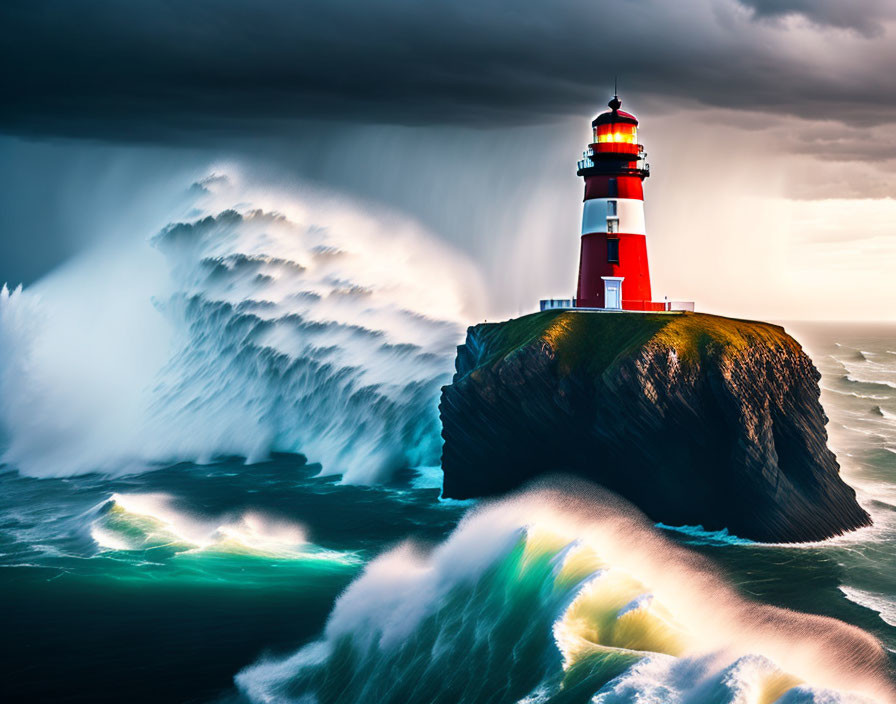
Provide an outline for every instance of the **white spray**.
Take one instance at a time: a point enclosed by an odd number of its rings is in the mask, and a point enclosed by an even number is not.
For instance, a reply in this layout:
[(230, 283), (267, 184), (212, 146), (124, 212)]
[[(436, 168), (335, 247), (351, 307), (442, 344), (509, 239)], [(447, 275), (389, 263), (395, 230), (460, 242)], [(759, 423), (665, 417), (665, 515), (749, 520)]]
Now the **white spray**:
[(0, 302), (0, 416), (7, 447), (2, 460), (33, 476), (57, 476), (91, 471), (124, 472), (175, 460), (205, 460), (231, 453), (259, 461), (273, 451), (302, 452), (329, 473), (343, 474), (347, 481), (375, 482), (401, 467), (436, 463), (440, 445), (436, 407), (439, 387), (451, 377), (453, 352), (480, 288), (472, 267), (413, 223), (392, 214), (306, 189), (288, 194), (245, 186), (234, 171), (209, 177), (192, 187), (180, 220), (148, 239), (90, 252), (26, 291), (4, 292)]
[[(254, 702), (405, 701), (411, 687), (417, 701), (448, 701), (461, 680), (466, 702), (495, 701), (495, 691), (506, 686), (507, 701), (585, 701), (584, 690), (578, 699), (564, 699), (564, 689), (594, 678), (589, 700), (603, 704), (742, 704), (746, 702), (865, 703), (894, 701), (894, 691), (886, 679), (884, 650), (876, 640), (861, 630), (829, 618), (794, 612), (746, 600), (714, 573), (714, 565), (664, 538), (632, 505), (581, 481), (550, 479), (539, 488), (472, 509), (449, 538), (429, 553), (412, 544), (401, 545), (372, 562), (336, 603), (321, 639), (283, 660), (264, 659), (238, 675), (237, 684)], [(527, 667), (519, 667), (519, 653), (526, 653)], [(475, 673), (458, 680), (448, 674)]]

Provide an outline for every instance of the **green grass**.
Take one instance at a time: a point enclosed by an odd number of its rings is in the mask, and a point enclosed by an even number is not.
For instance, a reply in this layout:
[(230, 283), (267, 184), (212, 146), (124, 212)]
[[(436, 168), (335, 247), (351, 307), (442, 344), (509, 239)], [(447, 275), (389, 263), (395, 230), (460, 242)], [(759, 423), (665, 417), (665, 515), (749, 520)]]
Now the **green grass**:
[(756, 345), (790, 348), (795, 351), (800, 351), (802, 347), (780, 326), (763, 322), (737, 319), (705, 314), (690, 313), (678, 317), (668, 325), (664, 327), (656, 337), (656, 342), (676, 349), (681, 360), (698, 360), (709, 350), (714, 347), (724, 355), (732, 355)]
[(784, 345), (799, 349), (798, 343), (787, 335), (781, 327), (767, 323), (734, 319), (699, 313), (621, 313), (561, 310), (536, 313), (500, 323), (483, 324), (480, 328), (485, 348), (491, 352), (479, 366), (489, 366), (500, 359), (507, 358), (523, 347), (540, 339), (556, 351), (560, 372), (565, 375), (574, 370), (586, 369), (593, 374), (601, 374), (617, 360), (624, 359), (638, 349), (651, 343), (673, 348), (682, 362), (699, 362), (707, 352), (734, 354), (756, 344), (775, 346)]

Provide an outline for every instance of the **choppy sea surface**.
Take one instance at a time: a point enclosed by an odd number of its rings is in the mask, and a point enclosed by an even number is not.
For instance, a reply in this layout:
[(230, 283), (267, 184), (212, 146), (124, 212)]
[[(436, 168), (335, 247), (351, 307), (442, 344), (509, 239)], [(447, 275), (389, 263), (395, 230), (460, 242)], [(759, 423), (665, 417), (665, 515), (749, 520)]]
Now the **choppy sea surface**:
[(787, 323), (818, 365), (831, 445), (874, 526), (821, 543), (765, 546), (699, 526), (658, 526), (595, 487), (557, 478), (489, 503), (440, 500), (438, 390), (448, 379), (465, 323), (463, 267), (407, 223), (320, 205), (273, 199), (214, 174), (191, 187), (170, 225), (130, 250), (87, 255), (25, 291), (0, 291), (0, 700), (5, 702), (482, 703), (772, 704), (893, 701), (896, 654), (896, 325)]
[[(891, 673), (896, 629), (896, 333), (893, 326), (790, 324), (819, 366), (831, 438), (846, 477), (875, 519), (875, 527), (813, 545), (764, 546), (695, 527), (654, 527), (632, 518), (607, 498), (549, 487), (484, 506), (439, 500), (438, 468), (410, 472), (377, 486), (346, 485), (295, 453), (252, 464), (230, 457), (205, 464), (183, 463), (125, 476), (92, 473), (61, 477), (29, 477), (6, 465), (0, 473), (0, 599), (3, 615), (3, 701), (416, 701), (779, 702), (887, 700), (887, 692), (865, 633), (883, 644)], [(851, 626), (804, 617), (793, 612), (831, 617)], [(757, 604), (788, 609), (762, 611)]]

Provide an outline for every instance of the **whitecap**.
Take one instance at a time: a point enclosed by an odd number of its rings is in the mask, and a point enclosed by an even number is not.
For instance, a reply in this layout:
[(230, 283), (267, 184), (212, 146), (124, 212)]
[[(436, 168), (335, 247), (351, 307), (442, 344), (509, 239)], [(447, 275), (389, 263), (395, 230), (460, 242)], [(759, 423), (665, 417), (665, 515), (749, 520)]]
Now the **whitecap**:
[(839, 589), (850, 601), (875, 611), (884, 622), (891, 626), (896, 627), (896, 603), (891, 596), (863, 590), (844, 585), (840, 585)]
[(323, 549), (310, 543), (305, 528), (294, 522), (253, 510), (209, 516), (183, 507), (172, 495), (161, 493), (115, 493), (102, 507), (90, 525), (90, 536), (103, 551), (169, 550), (179, 554), (224, 553), (262, 556), (284, 559), (321, 560), (355, 565), (360, 559), (352, 553)]
[(693, 526), (684, 525), (682, 526), (674, 526), (661, 523), (655, 524), (657, 528), (681, 534), (693, 539), (697, 542), (708, 544), (749, 545), (757, 545), (754, 541), (736, 536), (732, 534), (725, 528), (715, 531), (707, 531), (701, 525)]

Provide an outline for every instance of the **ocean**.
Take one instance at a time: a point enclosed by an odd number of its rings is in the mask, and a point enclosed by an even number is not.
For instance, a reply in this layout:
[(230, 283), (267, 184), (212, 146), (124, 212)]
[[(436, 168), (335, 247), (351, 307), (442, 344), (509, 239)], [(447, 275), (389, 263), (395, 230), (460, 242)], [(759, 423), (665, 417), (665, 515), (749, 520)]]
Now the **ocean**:
[[(118, 318), (110, 311), (85, 350), (76, 349), (91, 318), (64, 296), (77, 269), (36, 288), (0, 295), (0, 417), (5, 460), (0, 469), (0, 607), (4, 672), (0, 700), (11, 702), (417, 702), (774, 703), (894, 701), (896, 662), (896, 324), (785, 323), (819, 367), (831, 446), (875, 526), (817, 544), (763, 545), (696, 526), (658, 526), (597, 488), (555, 477), (507, 498), (461, 502), (440, 499), (438, 389), (450, 379), (454, 349), (464, 330), (461, 314), (432, 315), (427, 294), (444, 302), (452, 290), (431, 291), (433, 272), (409, 267), (405, 279), (378, 287), (376, 231), (360, 253), (336, 231), (246, 210), (179, 221), (150, 242), (170, 277), (145, 310), (127, 299)], [(149, 350), (139, 331), (173, 329), (161, 352)], [(109, 330), (137, 319), (133, 335)], [(134, 302), (146, 293), (135, 280)]]

